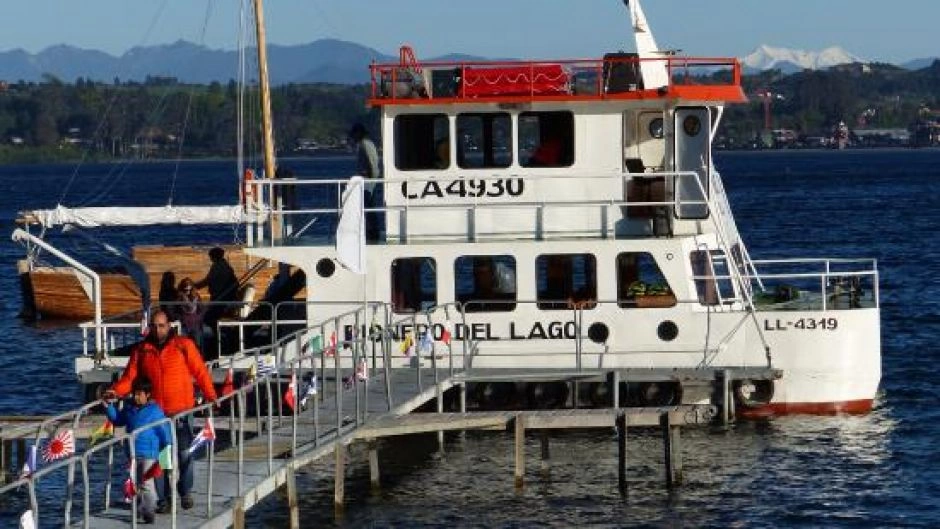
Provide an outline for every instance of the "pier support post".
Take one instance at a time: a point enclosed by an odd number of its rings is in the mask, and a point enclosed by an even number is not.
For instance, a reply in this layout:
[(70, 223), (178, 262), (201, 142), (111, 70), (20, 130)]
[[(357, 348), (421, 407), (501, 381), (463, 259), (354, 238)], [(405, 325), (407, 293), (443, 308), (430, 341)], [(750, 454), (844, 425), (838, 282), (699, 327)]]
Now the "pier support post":
[(334, 511), (338, 518), (342, 515), (344, 508), (344, 492), (345, 464), (346, 448), (342, 443), (337, 442), (334, 447), (335, 463), (334, 472)]
[(233, 510), (233, 529), (245, 529), (245, 519), (244, 498), (239, 497), (235, 499)]
[(6, 484), (9, 476), (9, 481), (12, 481), (11, 469), (13, 469), (12, 460), (12, 445), (10, 441), (0, 438), (0, 485)]
[(621, 411), (617, 416), (616, 422), (618, 454), (618, 486), (621, 494), (625, 494), (627, 490), (626, 470), (627, 466), (627, 427), (626, 414)]
[(666, 412), (661, 415), (661, 422), (664, 445), (666, 472), (666, 486), (671, 488), (680, 485), (682, 481), (681, 448), (680, 426), (670, 423), (670, 413)]
[(547, 430), (543, 430), (541, 436), (541, 472), (543, 479), (548, 479), (550, 476), (550, 457), (549, 434)]
[(721, 380), (721, 426), (728, 427), (731, 420), (731, 402), (733, 398), (731, 391), (731, 379), (730, 370), (725, 369), (720, 372)]
[(464, 414), (467, 413), (467, 386), (465, 382), (461, 382), (459, 385), (459, 397), (460, 413)]
[(613, 398), (612, 402), (615, 409), (620, 409), (620, 375), (619, 371), (614, 371), (612, 375), (612, 394)]
[[(444, 394), (442, 386), (439, 382), (436, 387), (436, 410), (439, 415), (444, 412), (444, 405), (443, 398)], [(438, 446), (439, 454), (444, 455), (444, 431), (440, 429), (437, 433)]]
[(289, 515), (289, 527), (292, 529), (300, 529), (299, 507), (295, 472), (293, 467), (288, 466), (286, 470), (286, 484)]
[(515, 477), (514, 481), (516, 489), (521, 489), (524, 485), (525, 463), (525, 419), (523, 415), (519, 414), (515, 416), (515, 431), (514, 442), (515, 464)]
[(374, 439), (369, 439), (367, 442), (368, 460), (369, 464), (370, 479), (370, 483), (373, 490), (378, 490), (380, 487), (380, 474), (377, 447), (377, 441)]

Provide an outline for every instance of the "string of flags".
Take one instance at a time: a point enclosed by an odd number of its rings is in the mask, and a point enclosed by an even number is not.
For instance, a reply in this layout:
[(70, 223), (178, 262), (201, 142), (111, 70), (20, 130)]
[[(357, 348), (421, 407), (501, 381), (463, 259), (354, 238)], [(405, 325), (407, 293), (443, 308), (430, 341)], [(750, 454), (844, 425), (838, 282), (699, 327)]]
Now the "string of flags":
[(34, 445), (29, 447), (26, 460), (19, 476), (20, 479), (29, 478), (38, 469), (37, 460), (37, 447)]
[(90, 437), (89, 444), (90, 447), (109, 439), (114, 436), (114, 425), (106, 418), (104, 422), (100, 427), (93, 431)]
[(59, 431), (47, 442), (43, 445), (42, 452), (42, 459), (44, 463), (50, 463), (70, 456), (75, 453), (75, 443), (74, 434), (71, 429), (65, 429)]
[(404, 337), (399, 347), (401, 353), (407, 356), (411, 356), (414, 352), (414, 340), (413, 336), (411, 332), (407, 332)]
[(187, 454), (192, 455), (203, 446), (215, 440), (216, 436), (215, 430), (211, 418), (206, 418), (205, 425), (195, 437), (187, 450)]
[(357, 364), (355, 372), (356, 378), (360, 381), (367, 381), (369, 378), (369, 373), (368, 364), (366, 358), (362, 357)]
[(318, 389), (318, 381), (315, 373), (313, 373), (304, 384), (301, 398), (299, 402), (301, 409), (306, 409), (307, 403), (309, 398), (317, 395)]
[(235, 391), (234, 384), (234, 375), (233, 368), (230, 366), (227, 372), (221, 388), (221, 392), (222, 396), (226, 396), (231, 394)]
[(284, 395), (283, 399), (286, 405), (293, 411), (295, 410), (296, 398), (296, 374), (292, 374), (291, 379), (287, 389)]

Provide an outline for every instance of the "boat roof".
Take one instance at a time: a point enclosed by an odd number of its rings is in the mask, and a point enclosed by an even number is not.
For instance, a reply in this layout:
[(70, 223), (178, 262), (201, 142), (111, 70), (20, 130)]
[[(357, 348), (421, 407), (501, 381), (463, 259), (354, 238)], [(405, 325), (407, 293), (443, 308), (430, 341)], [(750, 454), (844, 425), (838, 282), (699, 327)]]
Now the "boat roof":
[[(667, 55), (652, 58), (630, 53), (610, 53), (599, 59), (536, 60), (528, 61), (456, 61), (418, 62), (410, 48), (402, 46), (399, 63), (375, 63), (371, 65), (371, 92), (368, 104), (375, 107), (406, 105), (512, 104), (546, 102), (610, 102), (641, 101), (725, 103), (743, 102), (747, 100), (741, 85), (741, 63), (735, 58), (716, 58)], [(666, 70), (666, 83), (661, 86), (644, 86), (642, 71), (651, 64)]]

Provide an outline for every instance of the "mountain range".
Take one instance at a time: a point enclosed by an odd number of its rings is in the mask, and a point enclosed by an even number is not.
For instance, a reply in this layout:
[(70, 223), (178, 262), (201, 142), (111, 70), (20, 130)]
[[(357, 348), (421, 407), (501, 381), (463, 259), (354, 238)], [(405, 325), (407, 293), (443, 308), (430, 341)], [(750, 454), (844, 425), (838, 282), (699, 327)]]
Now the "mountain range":
[[(0, 80), (11, 82), (20, 80), (34, 82), (51, 75), (65, 82), (72, 82), (80, 77), (90, 80), (110, 82), (116, 79), (141, 81), (150, 76), (173, 77), (182, 82), (206, 84), (213, 81), (226, 82), (234, 77), (237, 55), (235, 51), (216, 50), (181, 40), (170, 44), (132, 48), (118, 58), (100, 51), (81, 49), (66, 45), (55, 45), (33, 55), (21, 49), (0, 52)], [(364, 83), (369, 81), (368, 65), (372, 62), (394, 62), (398, 58), (355, 43), (333, 39), (322, 39), (306, 44), (289, 46), (270, 45), (268, 49), (270, 75), (273, 84), (322, 82), (345, 84)], [(841, 64), (866, 61), (838, 47), (831, 47), (818, 52), (787, 49), (763, 45), (741, 59), (745, 69), (752, 72), (775, 68), (787, 73), (809, 69), (822, 69)], [(459, 54), (451, 54), (446, 56), (421, 58), (428, 61), (481, 60), (485, 58)], [(930, 65), (935, 58), (923, 58), (900, 65), (909, 69), (919, 69)]]

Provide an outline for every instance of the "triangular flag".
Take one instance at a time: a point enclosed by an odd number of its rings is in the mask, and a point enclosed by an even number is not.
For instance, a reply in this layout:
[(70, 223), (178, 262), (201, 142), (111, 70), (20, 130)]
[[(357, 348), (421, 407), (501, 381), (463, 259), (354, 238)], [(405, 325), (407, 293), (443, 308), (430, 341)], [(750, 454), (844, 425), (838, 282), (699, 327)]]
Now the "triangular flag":
[(114, 425), (107, 419), (105, 419), (104, 423), (91, 434), (89, 442), (89, 446), (93, 446), (100, 442), (104, 441), (113, 437), (114, 433)]
[(410, 356), (413, 352), (414, 340), (411, 333), (409, 331), (405, 336), (400, 345), (400, 351), (406, 356)]
[(137, 494), (136, 486), (134, 477), (135, 467), (135, 460), (131, 459), (129, 463), (129, 475), (125, 480), (122, 489), (123, 489), (124, 503), (131, 503)]
[(309, 339), (308, 343), (304, 345), (304, 351), (309, 350), (314, 352), (319, 351), (323, 348), (323, 339), (322, 335), (314, 335)]
[(369, 376), (368, 363), (364, 357), (360, 359), (356, 368), (356, 376), (359, 381), (364, 381), (368, 380)]
[(34, 445), (29, 447), (26, 460), (19, 477), (21, 479), (31, 477), (33, 473), (35, 473), (37, 469), (37, 447)]
[(234, 392), (234, 374), (233, 369), (234, 368), (230, 367), (227, 372), (221, 388), (222, 397), (228, 395)]
[(306, 381), (300, 402), (301, 409), (305, 409), (309, 398), (314, 396), (317, 394), (318, 388), (317, 387), (318, 381), (315, 373)]
[(296, 374), (292, 374), (291, 380), (285, 393), (283, 398), (285, 403), (293, 411), (295, 410), (296, 400)]
[(452, 324), (449, 320), (445, 321), (442, 333), (441, 340), (444, 344), (450, 346), (452, 339), (452, 334), (450, 329), (452, 328)]
[(354, 273), (359, 274), (365, 274), (366, 262), (365, 254), (366, 248), (366, 226), (364, 194), (364, 182), (362, 176), (355, 176), (350, 179), (346, 189), (342, 195), (342, 207), (336, 233), (336, 243), (337, 261), (344, 267)]
[(337, 336), (335, 330), (331, 334), (328, 347), (324, 351), (326, 356), (334, 356), (336, 351), (337, 340)]
[(430, 330), (427, 330), (422, 333), (419, 347), (420, 352), (433, 353), (433, 341), (432, 336)]
[(158, 462), (161, 468), (168, 471), (173, 469), (173, 449), (172, 445), (166, 445), (160, 452), (158, 456)]
[(36, 529), (35, 521), (35, 517), (33, 512), (31, 509), (24, 512), (21, 516), (19, 520), (19, 529)]
[(140, 479), (142, 483), (150, 479), (156, 478), (162, 476), (162, 468), (158, 460), (152, 464), (143, 474)]
[(215, 440), (216, 436), (211, 418), (206, 418), (206, 422), (203, 428), (194, 438), (190, 446), (187, 450), (188, 455), (192, 455), (197, 450), (204, 445)]
[(58, 432), (43, 446), (42, 453), (43, 462), (48, 463), (71, 456), (75, 451), (75, 443), (73, 431), (70, 429), (65, 429)]

